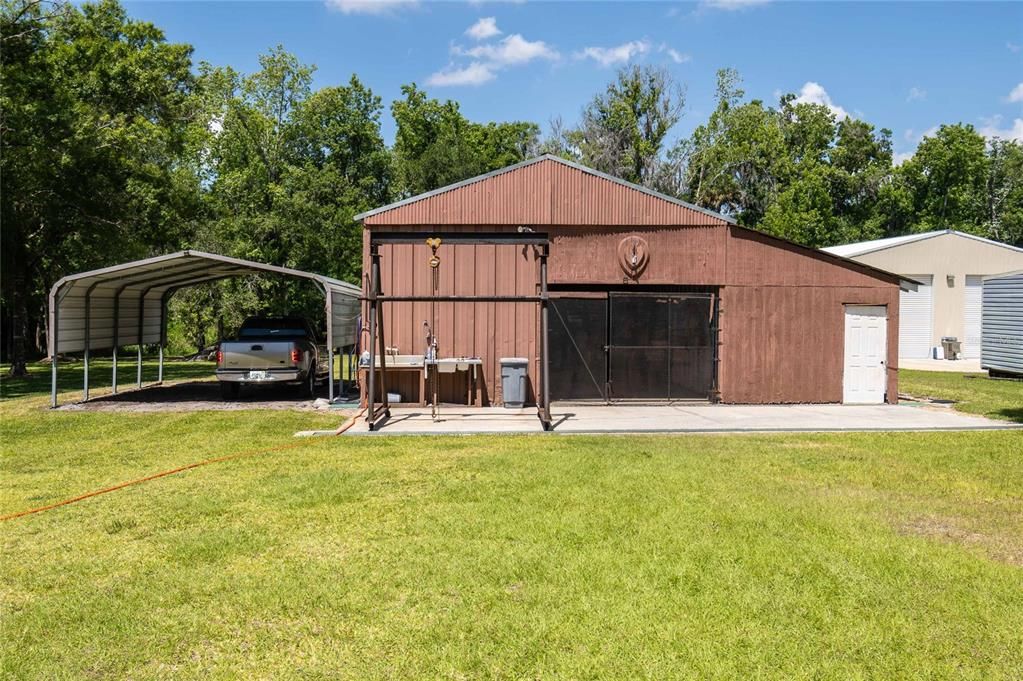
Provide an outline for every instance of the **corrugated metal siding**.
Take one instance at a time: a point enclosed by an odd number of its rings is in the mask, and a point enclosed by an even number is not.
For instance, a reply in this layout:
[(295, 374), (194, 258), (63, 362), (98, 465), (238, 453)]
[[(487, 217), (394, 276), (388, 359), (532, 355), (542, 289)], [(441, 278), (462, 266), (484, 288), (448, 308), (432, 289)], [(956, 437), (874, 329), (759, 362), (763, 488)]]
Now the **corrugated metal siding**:
[(623, 184), (589, 174), (574, 168), (545, 160), (544, 165), (548, 166), (554, 189), (551, 196), (551, 223), (562, 225), (612, 225), (616, 226), (631, 225), (655, 226), (666, 225), (684, 225), (693, 226), (726, 224), (723, 219), (670, 202), (638, 191)]
[(980, 358), (982, 328), (982, 303), (983, 277), (979, 275), (966, 275), (963, 293), (964, 311), (962, 349), (964, 358), (975, 359)]
[(981, 366), (986, 369), (1023, 374), (1023, 273), (988, 279), (983, 282)]
[[(733, 226), (728, 228), (726, 280), (729, 285), (748, 286), (812, 286), (875, 287), (888, 285), (879, 277), (877, 272), (845, 260), (836, 261), (835, 257), (813, 249), (804, 248), (775, 239), (768, 235)], [(898, 278), (893, 275), (889, 280), (895, 284)]]
[[(651, 247), (650, 263), (639, 284), (722, 286), (721, 388), (724, 401), (742, 403), (803, 402), (841, 402), (845, 304), (888, 305), (889, 399), (897, 396), (898, 287), (790, 248), (778, 248), (772, 240), (736, 239), (730, 227), (668, 227), (639, 230)], [(386, 311), (387, 345), (397, 345), (403, 353), (421, 353), (424, 342), (421, 323), (436, 311), (442, 355), (480, 356), (484, 361), (479, 397), (485, 405), (499, 396), (499, 358), (507, 356), (530, 357), (532, 388), (537, 382), (538, 338), (537, 306), (533, 304), (389, 303)], [(472, 245), (442, 245), (440, 287), (434, 290), (429, 272), (427, 247), (418, 245), (381, 245), (384, 292), (389, 294), (534, 295), (539, 272), (532, 250), (514, 246)], [(617, 263), (617, 245), (624, 236), (638, 231), (631, 229), (557, 227), (551, 227), (550, 283), (621, 285), (623, 273)], [(514, 231), (514, 226), (488, 227), (454, 226), (453, 231)], [(730, 282), (751, 280), (754, 276), (764, 280), (761, 286), (736, 286)], [(403, 231), (428, 227), (401, 226), (392, 229)]]
[(895, 403), (897, 399), (898, 289), (894, 287), (857, 288), (812, 286), (768, 286), (738, 287), (731, 286), (721, 289), (720, 344), (720, 387), (723, 401), (733, 403), (841, 403), (844, 359), (844, 305), (884, 305), (888, 308), (887, 391), (888, 402)]
[[(398, 347), (401, 354), (421, 354), (425, 347), (424, 321), (430, 321), (439, 340), (439, 353), (445, 357), (480, 357), (483, 361), (477, 386), (477, 403), (489, 404), (500, 391), (500, 357), (521, 356), (530, 358), (530, 400), (534, 397), (538, 371), (538, 305), (531, 303), (390, 302), (383, 307), (387, 346)], [(539, 271), (534, 249), (517, 246), (471, 245), (442, 245), (438, 252), (441, 262), (434, 285), (434, 272), (429, 266), (430, 250), (423, 244), (386, 244), (380, 246), (383, 294), (391, 295), (536, 295)], [(442, 400), (465, 401), (459, 386), (452, 380), (449, 385), (442, 384)], [(406, 381), (399, 389), (405, 399), (411, 399), (407, 393), (414, 386)], [(459, 226), (447, 231), (477, 231), (476, 227)]]
[(899, 356), (907, 358), (925, 358), (930, 356), (933, 333), (933, 274), (912, 274), (907, 277), (920, 283), (916, 291), (901, 291), (900, 296), (901, 313), (900, 320)]
[[(550, 283), (619, 286), (627, 279), (618, 262), (617, 246), (628, 234), (640, 234), (648, 241), (650, 262), (637, 283), (649, 286), (689, 285), (722, 287), (721, 391), (724, 401), (742, 403), (801, 402), (841, 402), (845, 304), (888, 306), (888, 399), (897, 399), (898, 278), (733, 226), (722, 220), (556, 162), (544, 161), (367, 217), (363, 266), (368, 273), (369, 231), (514, 231), (523, 224), (539, 226), (551, 236)], [(499, 358), (520, 355), (530, 358), (531, 391), (537, 382), (538, 306), (534, 304), (389, 303), (386, 311), (387, 341), (405, 353), (420, 353), (423, 347), (422, 322), (436, 313), (442, 356), (478, 356), (484, 360), (479, 396), (483, 404), (499, 401)], [(487, 245), (442, 245), (440, 285), (434, 289), (428, 270), (428, 248), (418, 245), (381, 245), (384, 294), (535, 294), (539, 274), (532, 248)]]
[(551, 282), (560, 284), (621, 283), (625, 274), (619, 265), (618, 246), (628, 235), (639, 234), (648, 242), (649, 261), (638, 282), (643, 284), (690, 285), (712, 285), (725, 281), (725, 249), (728, 236), (728, 227), (720, 226), (671, 226), (638, 230), (634, 228), (585, 228), (565, 226), (551, 227), (549, 233), (552, 241), (549, 276)]
[[(81, 352), (85, 346), (85, 303), (87, 287), (78, 286), (69, 290), (63, 300), (59, 319), (60, 335), (57, 353)], [(114, 332), (114, 304), (112, 299), (119, 287), (115, 285), (100, 285), (93, 290), (89, 307), (89, 345), (94, 350), (108, 349), (113, 346)], [(128, 287), (122, 291), (119, 299), (118, 328), (118, 342), (121, 346), (138, 344), (139, 340), (139, 313), (140, 297), (143, 291), (141, 287)], [(161, 297), (166, 287), (148, 292), (143, 310), (141, 342), (145, 344), (158, 343), (161, 339), (160, 316)]]
[(466, 224), (489, 225), (645, 225), (716, 225), (727, 224), (721, 218), (652, 196), (621, 184), (551, 160), (543, 160), (506, 173), (497, 175), (376, 214), (365, 219), (365, 225), (453, 225)]

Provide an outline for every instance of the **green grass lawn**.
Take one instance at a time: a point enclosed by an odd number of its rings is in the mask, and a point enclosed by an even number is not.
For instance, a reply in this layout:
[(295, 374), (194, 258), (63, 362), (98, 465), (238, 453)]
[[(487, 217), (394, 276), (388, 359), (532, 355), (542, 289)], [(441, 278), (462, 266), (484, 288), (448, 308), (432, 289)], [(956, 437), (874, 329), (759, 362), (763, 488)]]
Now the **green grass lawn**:
[[(43, 404), (37, 400), (45, 397), (47, 405), (50, 394), (52, 377), (50, 364), (40, 362), (28, 364), (28, 378), (8, 378), (9, 364), (0, 364), (0, 399), (31, 397), (38, 398), (33, 404)], [(79, 360), (72, 361), (67, 360), (58, 363), (58, 397), (61, 404), (81, 400), (84, 386), (84, 364)], [(169, 383), (174, 381), (213, 379), (216, 365), (212, 362), (200, 361), (165, 361), (164, 381)], [(110, 393), (113, 363), (108, 359), (92, 359), (90, 363), (89, 380), (91, 398)], [(137, 387), (137, 367), (134, 356), (119, 359), (117, 373), (119, 390), (130, 390)], [(143, 382), (147, 385), (156, 382), (158, 377), (158, 360), (146, 357), (143, 362)]]
[(999, 419), (1023, 423), (1023, 380), (990, 379), (986, 373), (972, 373), (934, 372), (903, 369), (899, 371), (899, 391), (916, 396), (953, 400), (957, 410)]
[[(1023, 432), (654, 437), (313, 438), (286, 449), (207, 466), (0, 525), (0, 676), (7, 678), (859, 678), (1022, 678), (1023, 669)], [(46, 410), (46, 392), (0, 403), (0, 515), (204, 458), (291, 444), (293, 431), (334, 426), (338, 417), (311, 412), (120, 413)]]

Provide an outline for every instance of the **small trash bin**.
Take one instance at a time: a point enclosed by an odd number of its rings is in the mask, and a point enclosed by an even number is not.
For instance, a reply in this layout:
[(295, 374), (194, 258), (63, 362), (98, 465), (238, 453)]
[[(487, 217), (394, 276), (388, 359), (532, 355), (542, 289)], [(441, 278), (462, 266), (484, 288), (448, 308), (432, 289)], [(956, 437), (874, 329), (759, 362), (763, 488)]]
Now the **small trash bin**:
[(958, 359), (961, 354), (961, 342), (955, 337), (942, 337), (941, 341), (943, 349), (944, 359), (949, 360)]
[(506, 408), (523, 408), (526, 397), (526, 386), (528, 367), (528, 358), (501, 358), (501, 382), (503, 403)]

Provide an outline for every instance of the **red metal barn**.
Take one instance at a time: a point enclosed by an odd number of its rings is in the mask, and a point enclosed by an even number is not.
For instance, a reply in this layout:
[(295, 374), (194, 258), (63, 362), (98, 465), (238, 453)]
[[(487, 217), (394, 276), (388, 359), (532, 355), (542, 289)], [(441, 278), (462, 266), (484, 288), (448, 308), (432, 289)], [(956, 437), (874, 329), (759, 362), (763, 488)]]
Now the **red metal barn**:
[[(752, 403), (896, 402), (899, 286), (912, 286), (896, 275), (738, 226), (731, 219), (549, 155), (385, 206), (359, 216), (364, 225), (363, 293), (369, 295), (370, 247), (379, 253), (381, 293), (386, 297), (417, 297), (421, 300), (380, 302), (385, 345), (399, 356), (387, 373), (387, 389), (409, 403), (427, 402), (423, 372), (401, 366), (401, 357), (424, 354), (426, 323), (435, 331), (438, 357), (480, 359), (479, 369), (439, 374), (439, 401), (488, 405), (501, 403), (501, 358), (528, 358), (527, 402), (538, 398), (542, 345), (539, 305), (535, 302), (479, 301), (479, 297), (538, 296), (540, 246), (515, 243), (516, 234), (546, 237), (549, 244), (549, 387), (552, 400), (693, 400)], [(468, 244), (457, 236), (491, 235), (496, 238)], [(369, 340), (364, 323), (363, 349)]]

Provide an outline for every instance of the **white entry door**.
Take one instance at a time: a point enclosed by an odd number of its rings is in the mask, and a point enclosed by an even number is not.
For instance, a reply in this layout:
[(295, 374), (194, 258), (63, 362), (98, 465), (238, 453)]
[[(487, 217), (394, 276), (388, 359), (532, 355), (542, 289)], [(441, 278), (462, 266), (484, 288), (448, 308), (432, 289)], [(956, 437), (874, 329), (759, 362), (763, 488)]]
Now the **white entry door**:
[(932, 342), (933, 300), (933, 275), (904, 275), (920, 283), (917, 291), (901, 291), (900, 297), (899, 340), (899, 357), (908, 358), (929, 358)]
[(868, 306), (846, 305), (845, 310), (845, 338), (843, 392), (844, 403), (875, 404), (884, 403), (886, 387), (887, 312), (886, 306)]
[(962, 348), (964, 357), (973, 359), (980, 358), (981, 342), (982, 299), (983, 283), (981, 275), (967, 275), (965, 279), (964, 296), (964, 335)]

